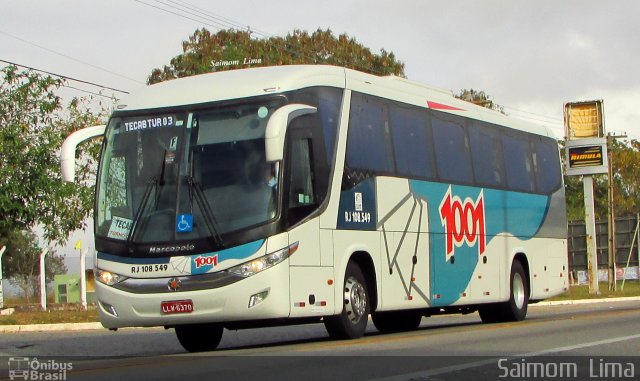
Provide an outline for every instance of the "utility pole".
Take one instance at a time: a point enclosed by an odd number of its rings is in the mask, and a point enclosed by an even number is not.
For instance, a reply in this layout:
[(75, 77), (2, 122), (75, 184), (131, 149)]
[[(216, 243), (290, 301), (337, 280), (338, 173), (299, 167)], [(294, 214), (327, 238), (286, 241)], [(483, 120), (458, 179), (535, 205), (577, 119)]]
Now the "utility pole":
[(608, 187), (608, 270), (608, 283), (609, 291), (617, 291), (617, 285), (616, 279), (617, 267), (616, 262), (617, 252), (616, 232), (615, 225), (614, 183), (613, 170), (613, 155), (612, 151), (614, 138), (626, 138), (626, 135), (619, 135), (607, 134), (608, 171), (609, 186)]
[(0, 310), (4, 308), (3, 283), (2, 262), (2, 256), (6, 250), (6, 246), (2, 246), (0, 249)]
[(589, 279), (589, 294), (599, 294), (598, 268), (597, 249), (597, 237), (595, 219), (594, 194), (593, 189), (593, 175), (584, 175), (583, 178), (584, 202), (585, 206), (585, 217), (586, 243), (588, 267)]
[(85, 247), (84, 251), (80, 251), (80, 281), (81, 301), (81, 305), (83, 310), (87, 310), (87, 303), (86, 280), (86, 273), (85, 266), (86, 259), (85, 259), (89, 249)]
[(41, 252), (40, 257), (40, 302), (41, 308), (44, 312), (47, 309), (46, 304), (46, 285), (45, 262), (45, 257), (49, 250), (48, 248), (44, 248)]

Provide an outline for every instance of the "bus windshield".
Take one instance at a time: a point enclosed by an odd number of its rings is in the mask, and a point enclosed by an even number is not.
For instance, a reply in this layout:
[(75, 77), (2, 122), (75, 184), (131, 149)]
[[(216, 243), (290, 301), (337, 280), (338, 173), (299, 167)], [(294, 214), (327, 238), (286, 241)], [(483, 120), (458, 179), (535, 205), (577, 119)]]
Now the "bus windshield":
[(214, 238), (216, 246), (222, 246), (220, 234), (241, 230), (274, 219), (277, 210), (278, 164), (265, 161), (264, 135), (269, 115), (284, 103), (283, 98), (271, 98), (266, 100), (223, 105), (194, 111), (142, 115), (133, 117), (113, 117), (107, 128), (98, 184), (97, 203), (96, 235), (129, 243), (155, 243)]

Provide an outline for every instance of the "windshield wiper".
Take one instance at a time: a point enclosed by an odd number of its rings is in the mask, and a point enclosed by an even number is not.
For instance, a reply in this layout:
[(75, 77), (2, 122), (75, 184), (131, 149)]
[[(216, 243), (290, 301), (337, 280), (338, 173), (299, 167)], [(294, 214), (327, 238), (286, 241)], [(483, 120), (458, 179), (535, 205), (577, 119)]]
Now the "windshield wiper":
[(204, 216), (205, 223), (214, 242), (216, 246), (224, 247), (224, 243), (216, 228), (217, 222), (214, 214), (211, 208), (211, 206), (203, 192), (201, 185), (191, 176), (186, 179), (190, 189), (191, 200), (195, 194), (195, 199)]
[(156, 188), (156, 197), (155, 195), (156, 203), (155, 208), (157, 209), (158, 205), (157, 204), (159, 199), (158, 194), (159, 189), (157, 188), (165, 185), (166, 158), (167, 150), (164, 150), (164, 153), (161, 168), (159, 176), (153, 176), (149, 179), (139, 206), (137, 210), (127, 239), (127, 243), (131, 243), (133, 240), (138, 229), (137, 228), (145, 209), (152, 191)]
[(153, 189), (157, 187), (160, 182), (157, 176), (152, 176), (148, 181), (146, 188), (141, 201), (137, 210), (134, 218), (132, 222), (131, 227), (127, 239), (127, 243), (132, 242), (140, 220), (149, 199), (149, 197)]

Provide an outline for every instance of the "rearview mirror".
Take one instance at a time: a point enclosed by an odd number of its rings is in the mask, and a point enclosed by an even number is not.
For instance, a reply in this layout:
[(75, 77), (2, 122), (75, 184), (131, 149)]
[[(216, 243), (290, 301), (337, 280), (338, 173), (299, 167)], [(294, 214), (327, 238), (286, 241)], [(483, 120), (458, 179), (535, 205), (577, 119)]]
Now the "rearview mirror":
[(81, 143), (92, 138), (103, 135), (106, 127), (105, 125), (99, 125), (97, 126), (87, 127), (76, 131), (69, 135), (62, 144), (60, 157), (62, 176), (63, 181), (73, 182), (75, 179), (75, 154), (77, 146)]
[(265, 134), (265, 150), (267, 162), (274, 162), (282, 160), (283, 156), (285, 136), (287, 127), (293, 119), (303, 115), (314, 113), (318, 110), (316, 107), (303, 104), (290, 104), (281, 107), (274, 112), (267, 124)]

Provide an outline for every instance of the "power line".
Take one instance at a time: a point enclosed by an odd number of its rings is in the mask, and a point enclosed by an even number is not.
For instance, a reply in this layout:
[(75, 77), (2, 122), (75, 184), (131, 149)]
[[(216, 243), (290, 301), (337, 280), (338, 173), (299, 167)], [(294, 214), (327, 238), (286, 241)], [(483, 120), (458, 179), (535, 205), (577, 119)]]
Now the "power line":
[[(174, 15), (212, 27), (219, 30), (225, 29), (229, 29), (230, 25), (233, 29), (244, 30), (248, 30), (249, 33), (255, 33), (267, 38), (274, 36), (265, 32), (257, 32), (250, 27), (231, 20), (225, 17), (219, 16), (203, 10), (188, 3), (181, 1), (184, 5), (177, 4), (175, 1), (167, 0), (154, 0), (155, 2), (175, 10), (168, 9), (139, 0), (133, 0), (136, 2)], [(309, 55), (305, 55), (283, 46), (283, 50), (290, 53), (296, 53), (313, 61), (315, 57)], [(386, 74), (382, 72), (373, 70), (372, 68), (353, 64), (353, 67), (361, 69), (378, 74)], [(226, 24), (215, 20), (226, 20)], [(173, 10), (186, 13), (187, 15), (179, 13)], [(345, 65), (344, 62), (336, 61), (340, 64)], [(196, 20), (193, 16), (200, 18)], [(207, 20), (207, 22), (199, 19)], [(215, 23), (215, 25), (210, 23), (209, 22)]]
[(100, 93), (87, 90), (78, 88), (73, 86), (67, 85), (62, 85), (62, 87), (68, 88), (74, 90), (89, 94), (106, 98), (113, 100), (117, 100), (118, 99), (113, 96), (111, 96), (105, 95)]
[(179, 4), (172, 1), (168, 1), (154, 0), (155, 2), (194, 16), (199, 17), (212, 22), (218, 25), (217, 29), (221, 27), (224, 29), (229, 28), (236, 28), (240, 25), (240, 29), (247, 29), (247, 27), (231, 22), (227, 21), (220, 17), (213, 16), (206, 11), (202, 10), (187, 3), (184, 5)]
[(91, 67), (108, 73), (140, 84), (144, 84), (144, 83), (132, 78), (123, 75), (102, 67), (83, 61), (73, 57), (66, 54), (61, 53), (46, 47), (32, 42), (22, 38), (6, 32), (0, 30), (0, 34), (7, 36), (25, 43), (44, 50), (57, 55), (65, 58)]
[[(224, 29), (233, 29), (244, 30), (266, 37), (273, 37), (269, 33), (253, 29), (249, 25), (244, 25), (238, 22), (217, 14), (211, 12), (184, 1), (160, 0), (153, 0), (153, 1), (171, 9), (164, 8), (141, 0), (133, 0), (139, 3), (177, 16), (201, 23), (219, 30)], [(198, 20), (189, 16), (193, 16), (199, 18)], [(183, 12), (185, 14), (177, 13), (179, 12)]]
[(0, 61), (12, 65), (17, 66), (51, 75), (64, 79), (86, 84), (102, 88), (127, 94), (130, 92), (122, 90), (91, 82), (59, 74), (39, 69), (24, 65), (5, 60), (0, 59)]
[[(502, 106), (506, 109), (509, 109), (516, 112), (527, 114), (541, 118), (547, 119), (550, 123), (564, 123), (563, 119), (544, 115), (523, 110), (514, 108), (509, 106)], [(535, 120), (544, 121), (541, 119), (537, 119), (531, 118)]]
[[(542, 123), (549, 126), (555, 126), (551, 128), (561, 129), (564, 129), (563, 123), (558, 120), (552, 121), (554, 120), (546, 119), (542, 119), (524, 115), (514, 114), (510, 113), (512, 114), (507, 114), (512, 117), (517, 118), (533, 121), (540, 123)], [(545, 116), (539, 115), (540, 117), (545, 118), (551, 118)]]
[[(246, 29), (253, 33), (260, 35), (264, 37), (273, 37), (273, 35), (267, 32), (261, 31), (257, 29), (252, 28), (247, 25), (243, 25), (231, 19), (225, 17), (221, 15), (218, 15), (200, 7), (198, 7), (185, 1), (179, 0), (174, 1), (170, 0), (166, 0), (173, 4), (180, 3), (180, 6), (196, 11), (200, 13), (208, 16), (216, 20), (220, 20), (222, 22), (227, 23), (232, 26), (236, 26), (240, 29)], [(160, 1), (156, 0), (154, 1)]]
[[(152, 0), (155, 2), (171, 9), (169, 9), (154, 5), (141, 0), (133, 0), (139, 3), (183, 18), (210, 26), (219, 30), (222, 29), (234, 28), (240, 30), (249, 30), (250, 33), (254, 33), (266, 38), (274, 37), (269, 33), (253, 29), (249, 26), (219, 15), (181, 0)], [(504, 107), (515, 111), (533, 115), (540, 118), (535, 118), (528, 116), (513, 116), (522, 119), (531, 120), (544, 123), (557, 130), (563, 130), (563, 126), (557, 126), (557, 123), (562, 123), (561, 119), (546, 116), (525, 111), (506, 106)], [(284, 47), (285, 51), (292, 51)], [(313, 57), (306, 56), (308, 59)]]
[[(173, 11), (169, 9), (167, 9), (151, 4), (145, 2), (140, 0), (133, 0), (136, 2), (165, 12), (187, 19), (212, 27), (216, 29), (226, 29), (227, 27), (219, 25), (214, 25), (195, 18), (178, 13)], [(202, 18), (202, 16), (195, 16)]]
[[(243, 25), (235, 21), (223, 16), (217, 15), (205, 9), (196, 6), (181, 0), (154, 0), (155, 2), (192, 15), (210, 20), (226, 28), (248, 29), (251, 33), (255, 33), (267, 38), (274, 36), (269, 33), (253, 30), (248, 26)], [(522, 110), (507, 106), (503, 106), (506, 108), (516, 112), (527, 114), (537, 117), (537, 118), (529, 116), (518, 116), (519, 118), (524, 119), (531, 120), (547, 124), (550, 128), (554, 128), (560, 130), (564, 130), (563, 126), (557, 126), (558, 123), (561, 124), (563, 123), (562, 119), (551, 117)], [(134, 0), (146, 5), (152, 6), (158, 9), (163, 9), (143, 2), (139, 0)], [(169, 13), (176, 14), (174, 12)], [(188, 9), (189, 11), (183, 10)], [(183, 17), (185, 16), (177, 15)]]

